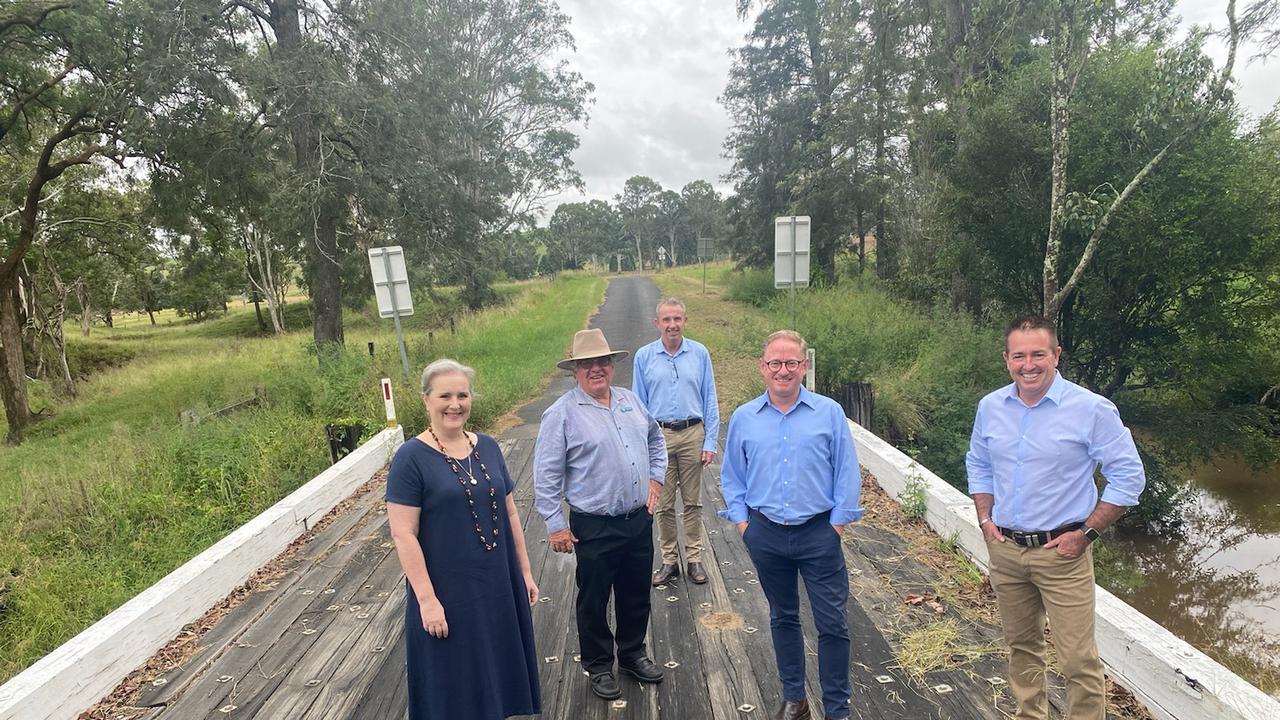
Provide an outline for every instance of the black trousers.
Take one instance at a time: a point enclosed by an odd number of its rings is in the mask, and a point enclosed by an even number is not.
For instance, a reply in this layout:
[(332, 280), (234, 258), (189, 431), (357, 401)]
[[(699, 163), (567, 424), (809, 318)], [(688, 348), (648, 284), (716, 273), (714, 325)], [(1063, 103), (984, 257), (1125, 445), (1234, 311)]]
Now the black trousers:
[[(617, 658), (623, 665), (629, 665), (646, 656), (645, 641), (650, 612), (650, 592), (649, 573), (653, 558), (652, 517), (643, 506), (625, 516), (591, 515), (574, 511), (570, 513), (570, 527), (578, 542), (574, 550), (577, 556), (576, 579), (577, 588), (576, 615), (582, 666), (590, 673), (612, 671), (615, 657), (614, 648), (616, 639)], [(616, 632), (611, 631), (608, 619), (608, 605), (611, 593), (614, 601)]]

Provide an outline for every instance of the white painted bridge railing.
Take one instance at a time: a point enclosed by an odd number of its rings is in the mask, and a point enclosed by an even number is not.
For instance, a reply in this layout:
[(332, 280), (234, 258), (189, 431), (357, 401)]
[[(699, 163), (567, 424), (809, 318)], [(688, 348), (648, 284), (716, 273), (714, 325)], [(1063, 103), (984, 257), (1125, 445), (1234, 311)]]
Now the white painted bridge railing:
[[(1096, 632), (1100, 653), (1109, 675), (1136, 696), (1156, 717), (1162, 720), (1274, 720), (1280, 717), (1280, 703), (1102, 588), (1096, 587)], [(988, 566), (987, 550), (970, 498), (871, 432), (850, 421), (860, 463), (877, 479), (881, 487), (895, 499), (913, 478), (922, 485), (926, 501), (925, 521), (943, 538), (951, 539), (985, 571)]]
[(74, 719), (109, 693), (125, 677), (178, 634), (184, 625), (197, 619), (246, 580), (388, 463), (396, 448), (404, 441), (402, 427), (385, 429), (343, 459), (128, 602), (11, 679), (0, 688), (0, 720)]

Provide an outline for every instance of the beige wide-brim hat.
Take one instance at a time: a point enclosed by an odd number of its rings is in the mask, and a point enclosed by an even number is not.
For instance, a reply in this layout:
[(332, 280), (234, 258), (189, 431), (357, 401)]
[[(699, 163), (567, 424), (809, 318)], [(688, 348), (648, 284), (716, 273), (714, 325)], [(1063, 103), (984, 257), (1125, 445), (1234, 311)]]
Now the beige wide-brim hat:
[(624, 359), (629, 356), (629, 352), (624, 350), (615, 351), (610, 348), (602, 330), (598, 329), (579, 330), (575, 335), (569, 357), (557, 363), (558, 368), (573, 371), (577, 360), (590, 359), (608, 356), (612, 356), (615, 361)]

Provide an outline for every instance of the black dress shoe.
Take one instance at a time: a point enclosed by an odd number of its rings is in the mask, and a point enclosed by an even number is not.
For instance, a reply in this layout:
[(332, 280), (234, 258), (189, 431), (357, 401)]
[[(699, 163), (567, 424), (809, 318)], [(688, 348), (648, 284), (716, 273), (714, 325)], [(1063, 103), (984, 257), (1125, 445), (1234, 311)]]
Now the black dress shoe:
[(618, 699), (621, 695), (621, 689), (613, 673), (609, 671), (595, 673), (590, 673), (589, 678), (590, 686), (593, 693), (602, 698), (608, 700)]
[(632, 677), (641, 682), (648, 683), (661, 683), (664, 677), (662, 672), (652, 660), (647, 657), (643, 657), (630, 664), (619, 664), (619, 669), (621, 673)]
[(707, 581), (707, 575), (704, 565), (700, 562), (690, 562), (687, 566), (687, 576), (694, 584), (705, 584)]
[(678, 566), (674, 564), (663, 564), (654, 574), (652, 580), (652, 585), (656, 586), (666, 584), (679, 577), (680, 573)]
[(772, 716), (772, 720), (809, 720), (811, 716), (807, 700), (802, 700), (798, 701), (784, 701), (776, 713)]

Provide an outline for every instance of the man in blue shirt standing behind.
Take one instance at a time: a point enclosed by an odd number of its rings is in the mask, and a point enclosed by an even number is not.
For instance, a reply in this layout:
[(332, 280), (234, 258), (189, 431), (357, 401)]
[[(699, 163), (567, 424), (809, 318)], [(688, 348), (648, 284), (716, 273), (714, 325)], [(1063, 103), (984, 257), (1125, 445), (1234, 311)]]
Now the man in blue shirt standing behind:
[(736, 409), (730, 421), (721, 480), (726, 509), (721, 515), (736, 524), (751, 557), (770, 606), (771, 633), (784, 699), (773, 720), (807, 720), (811, 715), (805, 692), (805, 650), (800, 620), (797, 572), (804, 581), (818, 633), (818, 665), (825, 719), (838, 720), (850, 717), (850, 645), (847, 621), (848, 576), (840, 538), (845, 525), (861, 518), (859, 465), (847, 421), (837, 402), (806, 390), (800, 383), (807, 373), (806, 343), (799, 334), (784, 329), (767, 337), (759, 367), (768, 391)]
[(690, 581), (701, 585), (708, 580), (702, 560), (702, 468), (713, 461), (717, 450), (719, 415), (714, 378), (709, 354), (705, 346), (682, 335), (687, 317), (684, 303), (675, 298), (668, 298), (657, 305), (654, 324), (661, 332), (661, 338), (637, 350), (633, 366), (633, 390), (657, 421), (662, 430), (668, 453), (666, 476), (655, 514), (663, 563), (652, 578), (652, 585), (662, 585), (680, 576), (676, 507), (677, 491), (681, 499), (687, 575)]
[[(1095, 585), (1090, 544), (1130, 506), (1136, 505), (1145, 483), (1144, 470), (1131, 435), (1112, 402), (1065, 379), (1056, 370), (1061, 353), (1053, 323), (1030, 314), (1014, 320), (1006, 330), (1005, 361), (1013, 383), (985, 396), (979, 403), (966, 460), (969, 485), (990, 557), (990, 580), (997, 599), (1005, 638), (1010, 648), (1009, 681), (1018, 705), (1017, 720), (1047, 720), (1044, 620), (1048, 616), (1068, 695), (1068, 716), (1074, 720), (1105, 720), (1105, 679), (1095, 640)], [(1100, 465), (1107, 483), (1100, 500), (1093, 472)]]

